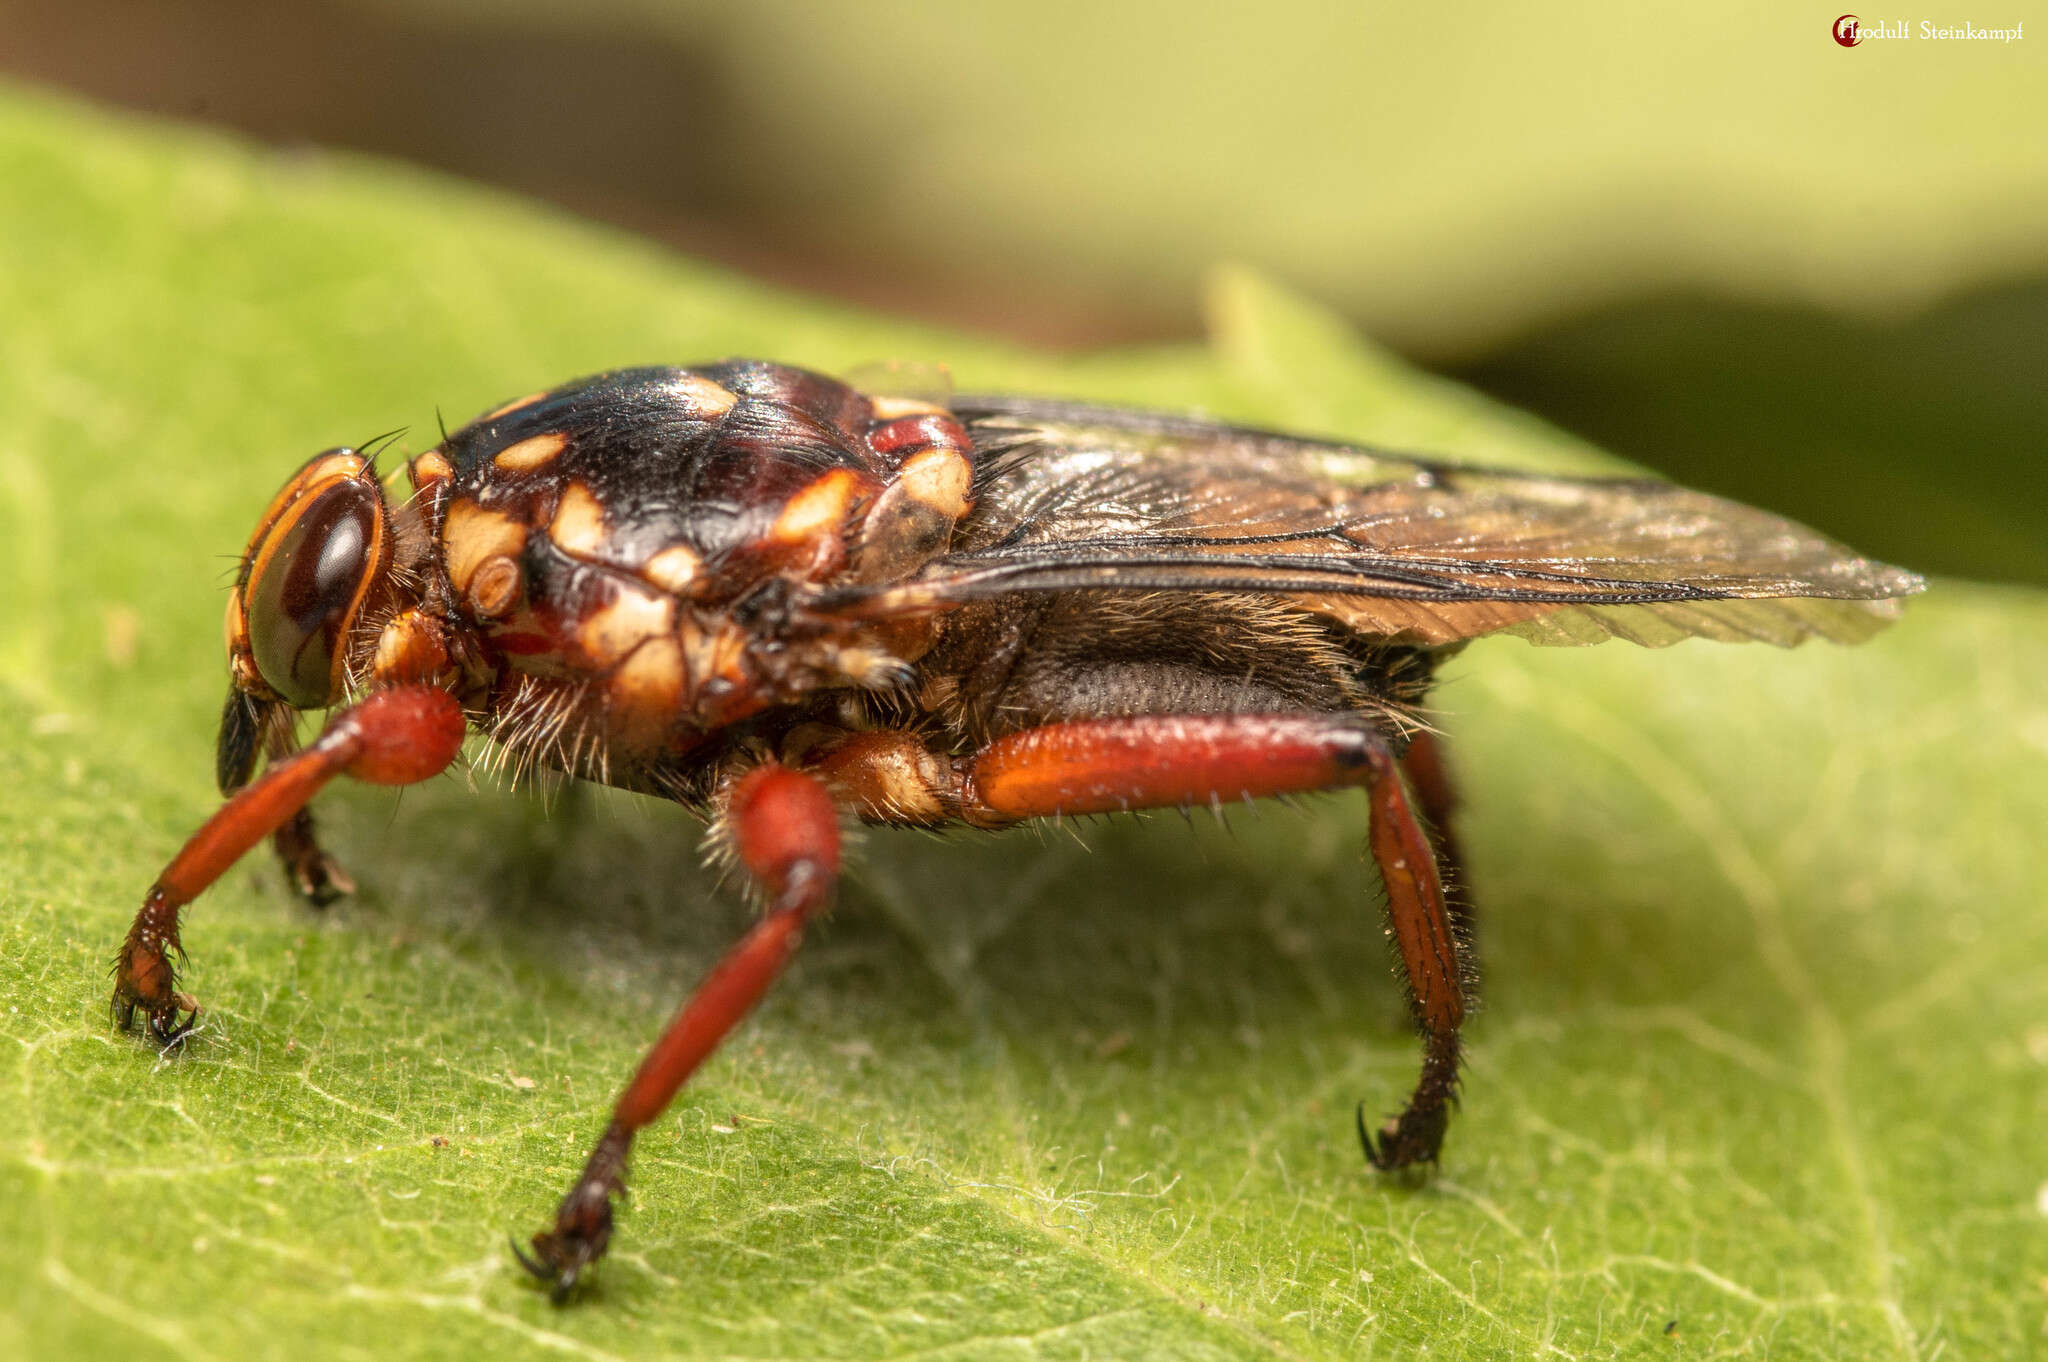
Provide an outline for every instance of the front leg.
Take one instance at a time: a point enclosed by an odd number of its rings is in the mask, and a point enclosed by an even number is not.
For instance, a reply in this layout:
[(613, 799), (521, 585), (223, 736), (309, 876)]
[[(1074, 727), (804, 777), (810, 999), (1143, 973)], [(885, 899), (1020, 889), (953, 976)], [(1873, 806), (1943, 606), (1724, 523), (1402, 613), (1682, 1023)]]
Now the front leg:
[(714, 967), (656, 1042), (615, 1104), (610, 1122), (591, 1153), (580, 1177), (559, 1206), (553, 1228), (531, 1237), (532, 1255), (512, 1246), (524, 1267), (548, 1286), (557, 1304), (566, 1299), (587, 1268), (604, 1254), (612, 1232), (612, 1199), (621, 1191), (630, 1148), (637, 1131), (656, 1120), (690, 1076), (759, 1001), (798, 947), (804, 926), (830, 904), (840, 865), (839, 814), (824, 785), (812, 776), (770, 764), (748, 772), (721, 791), (719, 825), (743, 865), (766, 891), (770, 910)]
[(423, 686), (404, 686), (378, 692), (338, 712), (313, 744), (268, 767), (259, 779), (236, 792), (179, 851), (147, 894), (115, 961), (114, 1015), (120, 1027), (129, 1027), (138, 1008), (144, 1012), (151, 1035), (165, 1047), (178, 1042), (197, 1020), (198, 1006), (176, 990), (172, 954), (181, 955), (180, 912), (258, 842), (290, 823), (329, 779), (345, 774), (370, 783), (400, 785), (424, 780), (444, 769), (458, 755), (467, 726), (459, 705), (447, 692)]
[[(272, 834), (272, 847), (291, 887), (312, 906), (320, 909), (355, 891), (356, 885), (352, 878), (320, 844), (311, 807), (303, 807)], [(298, 746), (289, 724), (274, 724), (267, 742), (269, 762), (273, 764), (289, 759)]]
[[(270, 767), (286, 761), (299, 750), (291, 709), (281, 702), (252, 695), (238, 686), (231, 686), (221, 719), (216, 759), (217, 784), (223, 799), (231, 799), (249, 784), (259, 748)], [(291, 886), (314, 907), (323, 907), (354, 890), (355, 884), (338, 863), (320, 847), (311, 810), (303, 806), (272, 833), (273, 848)], [(381, 678), (392, 683), (420, 679), (409, 677)]]
[(320, 845), (311, 809), (302, 809), (272, 835), (273, 848), (291, 886), (311, 907), (322, 908), (354, 892), (356, 885), (352, 877)]

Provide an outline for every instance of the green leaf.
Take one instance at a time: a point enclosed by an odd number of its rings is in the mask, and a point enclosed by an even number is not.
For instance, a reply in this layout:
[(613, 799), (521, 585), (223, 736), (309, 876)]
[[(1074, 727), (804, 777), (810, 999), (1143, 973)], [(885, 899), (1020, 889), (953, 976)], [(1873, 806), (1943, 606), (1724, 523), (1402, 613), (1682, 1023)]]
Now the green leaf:
[(285, 472), (312, 450), (409, 422), (423, 448), (435, 423), (601, 366), (753, 353), (830, 368), (889, 358), (950, 362), (962, 384), (1113, 397), (1411, 444), (1474, 459), (1591, 467), (1594, 455), (1514, 414), (1410, 372), (1254, 277), (1225, 273), (1210, 292), (1214, 345), (1055, 359), (780, 295), (534, 209), (383, 166), (265, 153), (10, 93), (0, 107), (0, 546), (9, 586), (0, 638), (0, 1253), (0, 1355), (212, 1358), (493, 1356), (940, 1357), (1963, 1357), (2013, 1354), (2040, 1336), (2048, 1243), (2039, 1206), (2048, 1063), (2039, 828), (2048, 824), (2048, 599), (1944, 581), (1890, 635), (1862, 650), (1470, 648), (1438, 696), (1461, 761), (1489, 978), (1465, 1099), (1439, 1177), (1411, 1186), (1363, 1170), (1350, 1120), (1398, 1105), (1417, 1058), (1383, 948), (1355, 799), (1231, 814), (1229, 829), (1164, 817), (992, 836), (867, 835), (840, 909), (766, 1006), (641, 1143), (616, 1249), (587, 1299), (558, 1311), (513, 1268), (504, 1237), (541, 1227), (643, 1046), (746, 915), (698, 864), (694, 829), (672, 808), (608, 794), (339, 789), (321, 803), (331, 840), (365, 889), (321, 915), (294, 904), (263, 857), (233, 871), (191, 914), (187, 985), (209, 1005), (205, 1028), (169, 1062), (108, 1025), (106, 962), (146, 884), (209, 809), (222, 568)]

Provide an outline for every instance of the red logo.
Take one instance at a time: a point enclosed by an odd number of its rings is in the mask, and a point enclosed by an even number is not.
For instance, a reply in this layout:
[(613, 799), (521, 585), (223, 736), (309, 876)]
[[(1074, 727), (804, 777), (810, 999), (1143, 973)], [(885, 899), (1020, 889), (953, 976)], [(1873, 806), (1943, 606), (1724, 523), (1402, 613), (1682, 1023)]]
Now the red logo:
[(1853, 47), (1862, 41), (1858, 17), (1850, 13), (1838, 17), (1834, 22), (1832, 32), (1834, 40), (1843, 47)]

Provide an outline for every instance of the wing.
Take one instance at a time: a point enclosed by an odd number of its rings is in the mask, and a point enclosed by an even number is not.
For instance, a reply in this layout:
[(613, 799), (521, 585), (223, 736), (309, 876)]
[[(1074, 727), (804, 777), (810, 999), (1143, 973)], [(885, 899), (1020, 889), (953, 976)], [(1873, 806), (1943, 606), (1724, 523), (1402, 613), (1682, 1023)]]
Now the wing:
[(975, 503), (951, 550), (904, 583), (831, 590), (817, 603), (827, 609), (867, 616), (909, 613), (1022, 592), (1240, 592), (1282, 596), (1367, 634), (1438, 646), (1499, 631), (1547, 644), (1587, 644), (1615, 636), (1658, 647), (1692, 636), (1793, 645), (1810, 636), (1857, 642), (1897, 617), (1900, 597), (1922, 590), (1920, 577), (1867, 559), (1797, 524), (1753, 508), (1654, 480), (1559, 477), (1443, 464), (1362, 448), (1129, 411), (1027, 399), (962, 398), (953, 405), (977, 444)]

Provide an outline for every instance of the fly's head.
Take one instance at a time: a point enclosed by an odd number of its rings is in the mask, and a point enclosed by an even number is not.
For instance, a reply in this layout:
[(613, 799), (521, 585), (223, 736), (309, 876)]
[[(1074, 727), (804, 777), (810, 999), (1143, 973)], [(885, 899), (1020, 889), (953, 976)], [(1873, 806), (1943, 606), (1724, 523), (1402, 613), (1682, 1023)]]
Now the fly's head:
[(391, 506), (368, 454), (339, 447), (316, 455), (297, 470), (266, 508), (245, 550), (226, 612), (225, 630), (231, 685), (217, 745), (217, 778), (224, 793), (246, 784), (259, 748), (289, 734), (295, 711), (327, 708), (339, 702), (368, 678), (385, 625), (416, 591), (414, 569), (425, 550), (410, 508)]

